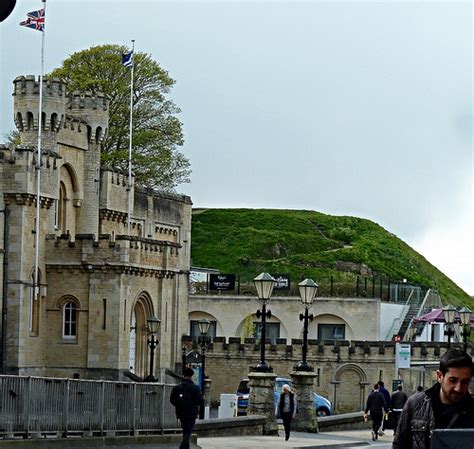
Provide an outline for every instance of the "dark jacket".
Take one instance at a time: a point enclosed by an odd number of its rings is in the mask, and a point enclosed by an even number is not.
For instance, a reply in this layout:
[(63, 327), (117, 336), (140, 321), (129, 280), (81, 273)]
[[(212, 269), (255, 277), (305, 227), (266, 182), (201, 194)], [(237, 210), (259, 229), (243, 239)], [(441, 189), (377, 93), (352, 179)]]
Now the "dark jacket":
[(452, 413), (447, 419), (442, 420), (437, 411), (440, 404), (440, 384), (438, 383), (425, 392), (419, 392), (409, 397), (401, 414), (395, 437), (393, 443), (392, 449), (429, 449), (431, 446), (431, 434), (434, 429), (441, 428), (474, 428), (474, 401), (469, 393), (457, 404)]
[(383, 395), (385, 400), (387, 409), (389, 409), (391, 406), (391, 397), (390, 393), (384, 386), (380, 386), (379, 388), (379, 392)]
[(384, 396), (377, 390), (373, 390), (370, 394), (367, 401), (365, 412), (366, 413), (370, 412), (371, 415), (376, 414), (383, 414), (383, 411), (388, 412), (388, 408)]
[(289, 414), (290, 412), (293, 417), (296, 411), (295, 408), (295, 398), (294, 393), (290, 392), (291, 393), (281, 393), (278, 402), (277, 407), (280, 415), (281, 417), (283, 412), (284, 406), (284, 399), (286, 394), (289, 394), (290, 403), (290, 407)]
[(175, 406), (176, 415), (179, 419), (194, 418), (198, 415), (199, 407), (203, 407), (203, 398), (199, 387), (193, 383), (193, 381), (189, 379), (184, 379), (181, 384), (176, 385), (172, 390), (170, 398), (171, 404)]
[(398, 390), (392, 394), (391, 399), (391, 406), (392, 410), (402, 410), (408, 398), (407, 394), (403, 391), (402, 390)]

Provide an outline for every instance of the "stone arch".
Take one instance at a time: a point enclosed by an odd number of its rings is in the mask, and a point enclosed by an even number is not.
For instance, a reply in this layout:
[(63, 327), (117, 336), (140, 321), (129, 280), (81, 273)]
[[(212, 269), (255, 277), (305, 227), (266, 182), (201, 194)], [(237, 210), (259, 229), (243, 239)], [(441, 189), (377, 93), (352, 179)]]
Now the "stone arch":
[(333, 399), (333, 404), (334, 408), (337, 413), (343, 413), (359, 411), (364, 409), (368, 382), (366, 373), (362, 367), (354, 363), (345, 363), (338, 367), (334, 373), (331, 382), (334, 386)]
[(337, 315), (330, 313), (321, 313), (317, 314), (313, 313), (314, 314), (314, 318), (312, 322), (309, 322), (308, 329), (308, 338), (313, 339), (318, 339), (318, 326), (321, 324), (326, 324), (343, 325), (345, 330), (344, 340), (352, 340), (354, 337), (354, 333), (352, 328), (348, 322), (343, 318)]
[(24, 129), (24, 127), (23, 118), (21, 112), (17, 112), (15, 120), (15, 123), (17, 128), (21, 133)]
[(92, 127), (89, 125), (87, 125), (87, 142), (90, 143), (92, 142)]
[[(208, 319), (211, 323), (214, 322), (216, 323), (216, 336), (226, 335), (222, 326), (220, 322), (215, 316), (210, 313), (204, 311), (198, 310), (191, 311), (188, 316), (189, 318), (189, 326), (191, 326), (191, 321), (198, 321), (204, 319)], [(190, 327), (186, 330), (191, 334), (191, 329)]]
[(103, 128), (99, 126), (96, 129), (95, 137), (96, 141), (97, 144), (101, 142), (102, 141), (104, 136), (103, 135)]
[(148, 366), (148, 351), (147, 340), (148, 336), (147, 327), (147, 319), (154, 314), (153, 305), (150, 295), (146, 291), (142, 291), (137, 297), (132, 306), (130, 313), (130, 327), (129, 350), (129, 370), (142, 377), (146, 377)]
[(45, 112), (42, 112), (41, 115), (42, 125), (42, 130), (47, 130), (48, 128), (47, 120), (46, 119), (47, 117)]
[(53, 133), (59, 129), (58, 114), (56, 113), (52, 113), (50, 117), (50, 128)]
[[(235, 331), (235, 336), (242, 337), (247, 337), (248, 329), (246, 333), (244, 330), (245, 326), (251, 321), (255, 323), (261, 322), (261, 319), (257, 318), (255, 313), (252, 314), (247, 315), (238, 325)], [(282, 320), (278, 317), (273, 314), (272, 315), (271, 319), (267, 319), (267, 323), (279, 323), (279, 333), (278, 338), (290, 338), (286, 327)]]
[(27, 130), (30, 131), (34, 130), (34, 116), (32, 112), (30, 111), (29, 110), (26, 114), (26, 116)]

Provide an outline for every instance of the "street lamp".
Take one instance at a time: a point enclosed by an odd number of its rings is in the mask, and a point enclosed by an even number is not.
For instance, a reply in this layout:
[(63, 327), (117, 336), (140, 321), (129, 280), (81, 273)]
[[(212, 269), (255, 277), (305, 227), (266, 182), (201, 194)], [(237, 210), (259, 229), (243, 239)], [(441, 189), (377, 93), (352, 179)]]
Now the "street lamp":
[(450, 348), (451, 338), (454, 334), (454, 330), (453, 325), (455, 317), (456, 309), (453, 305), (448, 305), (442, 309), (443, 311), (444, 319), (446, 324), (446, 328), (444, 332), (444, 334), (448, 336), (448, 348)]
[[(210, 327), (211, 323), (208, 319), (203, 319), (198, 321), (198, 325), (199, 331), (201, 335), (198, 337), (198, 341), (201, 347), (202, 373), (201, 371), (201, 391), (204, 398), (205, 395), (205, 381), (206, 377), (205, 370), (205, 355), (207, 347), (210, 341), (210, 337), (207, 335)], [(199, 418), (204, 420), (204, 407), (200, 407), (200, 414)]]
[(198, 341), (201, 347), (202, 367), (202, 376), (201, 389), (204, 394), (204, 380), (206, 376), (205, 373), (205, 354), (209, 340), (208, 333), (211, 323), (208, 319), (203, 319), (198, 321), (198, 325), (199, 329), (201, 335), (198, 337)]
[(464, 351), (467, 352), (467, 345), (468, 337), (470, 336), (471, 332), (471, 327), (470, 323), (471, 319), (471, 313), (472, 313), (470, 309), (466, 307), (462, 307), (459, 311), (460, 318), (462, 326), (462, 333), (464, 345)]
[(266, 306), (270, 301), (272, 292), (276, 282), (274, 278), (268, 273), (262, 273), (254, 279), (254, 283), (257, 293), (259, 302), (261, 303), (262, 307), (261, 312), (259, 309), (256, 314), (257, 318), (261, 318), (261, 336), (260, 340), (261, 352), (260, 363), (253, 369), (257, 372), (273, 372), (272, 368), (266, 363), (265, 358), (266, 327), (266, 319), (271, 317), (271, 310), (266, 311)]
[(149, 338), (147, 341), (150, 348), (150, 366), (149, 375), (145, 379), (146, 382), (157, 382), (157, 378), (154, 375), (154, 351), (158, 344), (158, 338), (155, 337), (159, 329), (161, 321), (156, 316), (152, 315), (147, 321), (147, 327)]
[(298, 284), (301, 301), (305, 309), (305, 313), (299, 316), (300, 320), (303, 321), (303, 334), (302, 357), (302, 361), (294, 368), (298, 371), (313, 371), (313, 369), (307, 362), (308, 338), (308, 321), (313, 321), (313, 314), (309, 314), (309, 308), (312, 307), (318, 289), (318, 285), (311, 279), (306, 279)]

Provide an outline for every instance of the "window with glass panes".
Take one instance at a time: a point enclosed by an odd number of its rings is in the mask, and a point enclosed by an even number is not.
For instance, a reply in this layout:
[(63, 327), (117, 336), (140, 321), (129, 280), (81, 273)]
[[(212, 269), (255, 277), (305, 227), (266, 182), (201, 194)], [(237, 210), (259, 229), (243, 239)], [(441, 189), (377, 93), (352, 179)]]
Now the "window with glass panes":
[(75, 338), (77, 334), (77, 310), (76, 306), (73, 302), (69, 301), (64, 305), (63, 314), (63, 338)]
[(345, 340), (345, 324), (318, 324), (318, 340)]
[[(280, 323), (272, 323), (267, 322), (266, 325), (266, 338), (271, 340), (271, 344), (276, 344), (276, 339), (281, 337), (280, 336)], [(256, 339), (260, 339), (261, 335), (262, 323), (260, 322), (254, 322), (254, 338)]]

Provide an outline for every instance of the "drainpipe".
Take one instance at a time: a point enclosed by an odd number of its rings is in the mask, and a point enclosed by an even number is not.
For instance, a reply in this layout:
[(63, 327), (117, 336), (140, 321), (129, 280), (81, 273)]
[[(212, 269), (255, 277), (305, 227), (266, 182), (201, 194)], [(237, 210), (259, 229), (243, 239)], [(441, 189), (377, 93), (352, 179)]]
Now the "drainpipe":
[(4, 242), (3, 265), (2, 300), (2, 329), (1, 338), (2, 342), (1, 349), (1, 357), (2, 361), (1, 370), (2, 374), (6, 374), (7, 368), (7, 334), (8, 300), (7, 296), (8, 272), (8, 228), (9, 222), (8, 222), (10, 211), (7, 207), (1, 211), (4, 215)]

